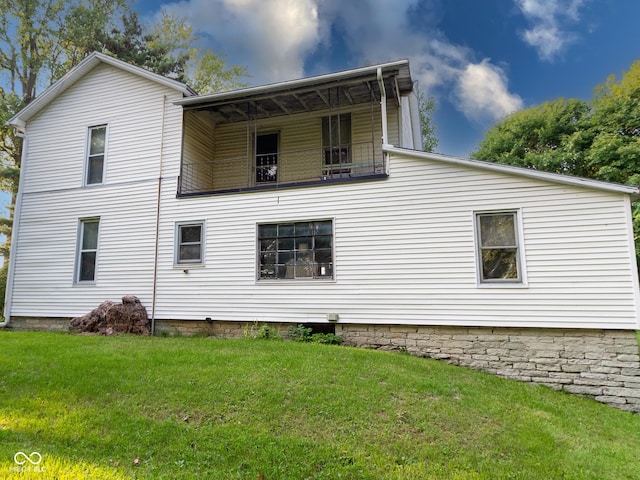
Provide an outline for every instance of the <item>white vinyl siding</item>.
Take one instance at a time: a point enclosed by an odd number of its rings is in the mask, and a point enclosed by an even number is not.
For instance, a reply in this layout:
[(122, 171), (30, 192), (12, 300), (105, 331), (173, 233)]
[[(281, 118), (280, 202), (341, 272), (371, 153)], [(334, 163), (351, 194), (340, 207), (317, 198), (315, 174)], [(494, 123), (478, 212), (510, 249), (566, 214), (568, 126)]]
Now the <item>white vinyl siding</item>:
[[(207, 267), (186, 275), (172, 267), (173, 248), (169, 241), (160, 247), (157, 318), (186, 319), (212, 318), (245, 322), (262, 321), (325, 322), (327, 313), (339, 313), (341, 323), (576, 328), (637, 328), (635, 282), (629, 245), (628, 199), (622, 194), (571, 186), (393, 154), (389, 180), (195, 198), (165, 198), (164, 215), (175, 218), (186, 212), (207, 221)], [(333, 282), (255, 282), (257, 242), (255, 224), (305, 221), (329, 217), (334, 219), (335, 277)], [(525, 246), (527, 288), (478, 288), (474, 212), (504, 211), (506, 205), (521, 215), (521, 244)], [(161, 239), (174, 238), (171, 224), (161, 227)]]
[[(106, 65), (99, 65), (32, 119), (27, 126), (28, 150), (21, 174), (24, 178), (20, 224), (16, 227), (15, 266), (11, 316), (70, 317), (85, 314), (106, 299), (117, 301), (125, 294), (137, 295), (151, 313), (158, 187), (161, 154), (163, 182), (161, 187), (167, 196), (175, 195), (180, 162), (182, 110), (171, 102), (183, 97), (178, 93), (137, 76)], [(100, 218), (98, 281), (90, 289), (75, 286), (78, 237), (78, 218)], [(84, 189), (87, 136), (87, 126), (108, 124), (108, 183)], [(92, 109), (86, 109), (87, 98), (92, 99)]]
[[(383, 180), (177, 199), (176, 195), (181, 155), (182, 110), (171, 102), (179, 97), (174, 91), (104, 64), (89, 72), (27, 124), (28, 152), (24, 163), (21, 220), (16, 227), (15, 264), (11, 316), (71, 317), (86, 313), (106, 299), (117, 300), (127, 294), (138, 296), (150, 313), (154, 287), (156, 221), (159, 227), (156, 316), (157, 320), (229, 320), (241, 322), (325, 322), (329, 313), (337, 313), (344, 323), (377, 324), (637, 329), (638, 291), (628, 199), (624, 194), (548, 181), (395, 153), (390, 154), (390, 177)], [(331, 281), (257, 281), (257, 225), (302, 222), (332, 218), (334, 277)], [(518, 211), (527, 288), (477, 288), (475, 212)], [(216, 125), (214, 142), (208, 143), (204, 128), (199, 133), (198, 158), (205, 158), (210, 148), (215, 158), (248, 154), (247, 130), (279, 132), (281, 152), (311, 148), (322, 151), (321, 124), (326, 111), (288, 117), (276, 117), (253, 124)], [(74, 286), (78, 239), (78, 219), (99, 218), (99, 280), (91, 289)], [(83, 188), (87, 126), (109, 124), (108, 182), (93, 188)], [(193, 218), (204, 222), (202, 268), (175, 268), (175, 225)], [(352, 108), (352, 143), (372, 140), (380, 146), (379, 106), (374, 105), (375, 129), (371, 133), (371, 107)], [(397, 144), (397, 110), (389, 113), (390, 141)], [(279, 181), (286, 179), (286, 158), (279, 157)], [(245, 169), (238, 173), (244, 179), (253, 172)], [(96, 102), (87, 110), (87, 98)]]

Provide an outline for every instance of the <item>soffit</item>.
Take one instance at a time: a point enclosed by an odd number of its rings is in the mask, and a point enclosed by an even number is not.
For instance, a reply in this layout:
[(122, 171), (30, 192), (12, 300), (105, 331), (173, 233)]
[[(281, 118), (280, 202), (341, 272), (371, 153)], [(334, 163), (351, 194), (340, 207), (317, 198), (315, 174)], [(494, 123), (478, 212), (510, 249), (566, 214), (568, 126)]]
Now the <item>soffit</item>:
[[(205, 110), (212, 115), (216, 123), (229, 123), (323, 110), (332, 110), (337, 111), (361, 104), (380, 101), (381, 95), (376, 66), (357, 70), (266, 86), (233, 91), (225, 94), (218, 94), (200, 97), (194, 97), (176, 102), (188, 110)], [(387, 65), (381, 68), (387, 100), (393, 100), (412, 91), (413, 83), (408, 70), (408, 61)]]

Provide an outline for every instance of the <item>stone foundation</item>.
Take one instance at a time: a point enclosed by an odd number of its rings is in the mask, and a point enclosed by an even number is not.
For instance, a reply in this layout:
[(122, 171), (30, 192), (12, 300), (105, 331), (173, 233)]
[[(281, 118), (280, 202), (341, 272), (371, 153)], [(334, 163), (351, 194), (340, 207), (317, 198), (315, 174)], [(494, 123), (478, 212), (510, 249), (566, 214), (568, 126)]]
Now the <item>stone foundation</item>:
[(388, 350), (406, 351), (412, 354), (446, 361), (452, 364), (485, 371), (503, 377), (546, 385), (554, 389), (591, 397), (620, 409), (640, 413), (640, 358), (636, 331), (618, 330), (542, 329), (534, 328), (479, 328), (378, 325), (347, 325), (337, 324), (335, 333), (343, 337), (345, 344), (360, 347)]
[(267, 325), (271, 328), (277, 330), (279, 336), (283, 338), (288, 338), (288, 328), (295, 324), (287, 323), (270, 323), (238, 322), (220, 321), (216, 320), (209, 322), (202, 320), (179, 321), (169, 320), (156, 320), (155, 327), (155, 335), (184, 336), (207, 336), (221, 338), (237, 338), (250, 337), (258, 334), (260, 329), (263, 325)]
[(69, 331), (70, 323), (71, 318), (31, 317), (11, 317), (10, 323), (5, 327), (7, 330), (24, 331)]
[[(414, 355), (431, 358), (517, 380), (546, 385), (554, 389), (589, 397), (623, 410), (640, 413), (640, 357), (636, 332), (627, 330), (544, 329), (536, 328), (496, 328), (337, 324), (334, 332), (343, 338), (345, 345), (385, 350), (405, 351)], [(223, 338), (240, 338), (257, 334), (263, 324), (221, 321), (176, 321), (156, 320), (155, 335), (208, 336)], [(13, 317), (7, 328), (14, 330), (49, 330), (68, 331), (70, 319), (49, 318)], [(268, 327), (276, 329), (281, 337), (287, 338), (290, 323), (268, 323)]]

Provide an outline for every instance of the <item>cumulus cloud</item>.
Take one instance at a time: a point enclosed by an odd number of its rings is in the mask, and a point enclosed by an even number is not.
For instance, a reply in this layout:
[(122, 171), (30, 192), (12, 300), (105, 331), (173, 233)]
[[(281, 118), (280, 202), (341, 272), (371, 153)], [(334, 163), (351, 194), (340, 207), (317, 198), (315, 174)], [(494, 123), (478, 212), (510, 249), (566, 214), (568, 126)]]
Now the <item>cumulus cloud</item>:
[(476, 64), (468, 64), (463, 70), (457, 83), (456, 94), (461, 108), (468, 117), (478, 121), (499, 119), (523, 107), (522, 99), (518, 96), (508, 92), (506, 76), (501, 68), (492, 64), (486, 59)]
[(304, 60), (306, 55), (314, 49), (320, 40), (318, 10), (315, 0), (189, 0), (164, 6), (167, 10), (181, 17), (185, 15), (196, 30), (211, 38), (222, 47), (225, 54), (230, 58), (243, 60), (233, 62), (248, 67), (250, 72), (260, 72), (258, 82), (267, 83), (304, 76)]
[[(448, 100), (469, 119), (480, 121), (493, 121), (520, 107), (522, 102), (519, 96), (509, 92), (506, 73), (487, 59), (478, 62), (471, 49), (451, 43), (438, 29), (438, 1), (426, 2), (419, 0), (362, 0), (356, 1), (334, 0), (185, 0), (163, 6), (179, 16), (186, 16), (197, 31), (201, 32), (223, 49), (231, 63), (246, 66), (251, 74), (253, 83), (259, 84), (298, 78), (310, 73), (304, 71), (305, 60), (313, 54), (320, 58), (332, 49), (343, 48), (340, 57), (349, 59), (353, 67), (405, 58), (410, 59), (413, 75), (427, 95), (434, 95), (443, 101)], [(420, 8), (420, 28), (410, 24), (410, 16)]]
[(577, 22), (579, 18), (579, 11), (585, 0), (515, 0), (517, 6), (532, 26), (528, 29), (523, 31), (521, 35), (525, 42), (536, 49), (540, 58), (544, 60), (551, 61), (558, 55), (570, 44), (576, 40), (577, 36), (566, 28), (568, 24)]

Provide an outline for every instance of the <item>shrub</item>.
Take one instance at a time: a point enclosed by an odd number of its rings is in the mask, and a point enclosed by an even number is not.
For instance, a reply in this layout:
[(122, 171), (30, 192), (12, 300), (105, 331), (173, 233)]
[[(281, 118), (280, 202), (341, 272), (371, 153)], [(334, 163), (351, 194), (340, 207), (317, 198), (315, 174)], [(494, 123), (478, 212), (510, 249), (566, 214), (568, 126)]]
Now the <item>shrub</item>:
[(325, 344), (342, 344), (342, 337), (338, 336), (333, 333), (312, 333), (313, 329), (300, 324), (295, 327), (290, 325), (288, 332), (289, 337), (291, 340), (303, 342), (311, 342)]
[(301, 324), (294, 326), (290, 326), (288, 330), (288, 335), (291, 340), (304, 342), (309, 341), (312, 333), (312, 328), (306, 327)]

